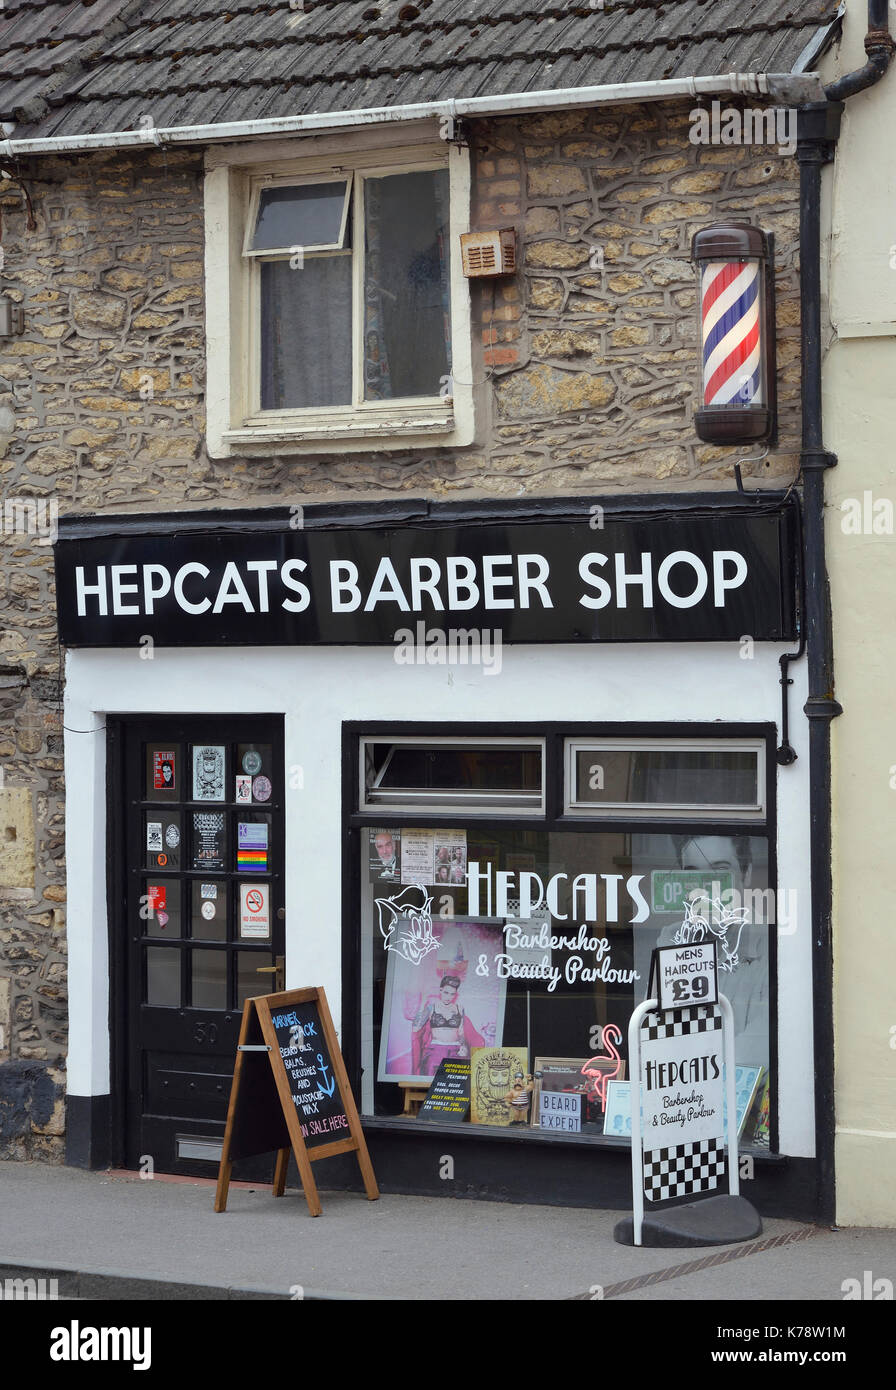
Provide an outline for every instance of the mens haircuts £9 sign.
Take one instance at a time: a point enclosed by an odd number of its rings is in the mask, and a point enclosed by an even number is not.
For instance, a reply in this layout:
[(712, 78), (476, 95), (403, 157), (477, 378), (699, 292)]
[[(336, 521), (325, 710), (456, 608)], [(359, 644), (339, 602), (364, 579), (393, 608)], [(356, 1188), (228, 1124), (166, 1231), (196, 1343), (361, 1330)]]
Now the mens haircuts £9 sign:
[(716, 947), (714, 941), (657, 948), (656, 953), (655, 979), (660, 1010), (683, 1008), (696, 1004), (715, 1004), (718, 998)]

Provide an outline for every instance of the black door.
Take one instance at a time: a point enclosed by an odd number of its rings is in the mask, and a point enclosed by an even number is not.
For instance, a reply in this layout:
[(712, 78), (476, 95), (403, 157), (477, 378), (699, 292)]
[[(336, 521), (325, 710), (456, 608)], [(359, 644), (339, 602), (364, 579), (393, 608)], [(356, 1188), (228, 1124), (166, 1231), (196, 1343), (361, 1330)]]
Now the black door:
[(145, 719), (121, 722), (112, 767), (120, 786), (110, 785), (112, 837), (122, 856), (111, 904), (113, 976), (118, 978), (117, 1039), (124, 1052), (116, 1064), (126, 1167), (170, 1173), (215, 1175), (223, 1135), (243, 1001), (251, 995), (272, 992), (281, 982), (269, 969), (283, 956), (284, 767), (282, 719), (207, 717)]

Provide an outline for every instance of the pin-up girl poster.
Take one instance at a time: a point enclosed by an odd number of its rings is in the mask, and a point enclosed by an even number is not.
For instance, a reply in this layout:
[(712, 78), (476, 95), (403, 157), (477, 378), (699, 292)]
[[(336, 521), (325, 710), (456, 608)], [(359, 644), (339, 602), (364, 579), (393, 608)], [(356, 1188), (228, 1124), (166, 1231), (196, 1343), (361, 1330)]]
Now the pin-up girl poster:
[[(385, 999), (378, 1072), (379, 1081), (428, 1083), (444, 1059), (469, 1060), (473, 1047), (501, 1045), (507, 981), (496, 977), (493, 958), (502, 951), (502, 925), (467, 919), (434, 919), (431, 927), (439, 947), (414, 964), (395, 951), (388, 951)], [(488, 973), (478, 968), (484, 960)]]

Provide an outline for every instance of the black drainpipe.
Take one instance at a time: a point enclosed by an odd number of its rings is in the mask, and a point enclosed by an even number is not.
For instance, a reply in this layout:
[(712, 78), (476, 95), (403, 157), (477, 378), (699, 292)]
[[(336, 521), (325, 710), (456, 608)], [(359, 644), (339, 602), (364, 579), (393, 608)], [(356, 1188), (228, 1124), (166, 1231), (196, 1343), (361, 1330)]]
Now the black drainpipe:
[(834, 697), (833, 651), (829, 588), (825, 557), (824, 516), (824, 472), (838, 461), (823, 446), (821, 370), (820, 201), (822, 165), (833, 159), (845, 99), (879, 81), (887, 70), (894, 47), (887, 28), (887, 0), (869, 0), (865, 49), (869, 60), (862, 69), (844, 76), (824, 89), (827, 100), (798, 108), (797, 157), (800, 168), (800, 278), (802, 313), (802, 463), (804, 516), (805, 618), (808, 658), (808, 697), (804, 708), (809, 724), (810, 828), (810, 874), (812, 909), (817, 1210), (819, 1219), (831, 1225), (836, 1217), (832, 901), (831, 750), (830, 723), (843, 710)]

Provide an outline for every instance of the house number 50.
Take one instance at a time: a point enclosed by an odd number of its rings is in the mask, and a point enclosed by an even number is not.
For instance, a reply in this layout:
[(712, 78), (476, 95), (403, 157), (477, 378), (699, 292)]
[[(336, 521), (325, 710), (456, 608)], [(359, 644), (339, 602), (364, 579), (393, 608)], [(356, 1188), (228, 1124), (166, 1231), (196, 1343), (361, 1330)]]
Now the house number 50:
[(216, 1024), (212, 1022), (198, 1022), (194, 1025), (193, 1036), (194, 1043), (206, 1043), (215, 1044), (218, 1034), (218, 1028)]

